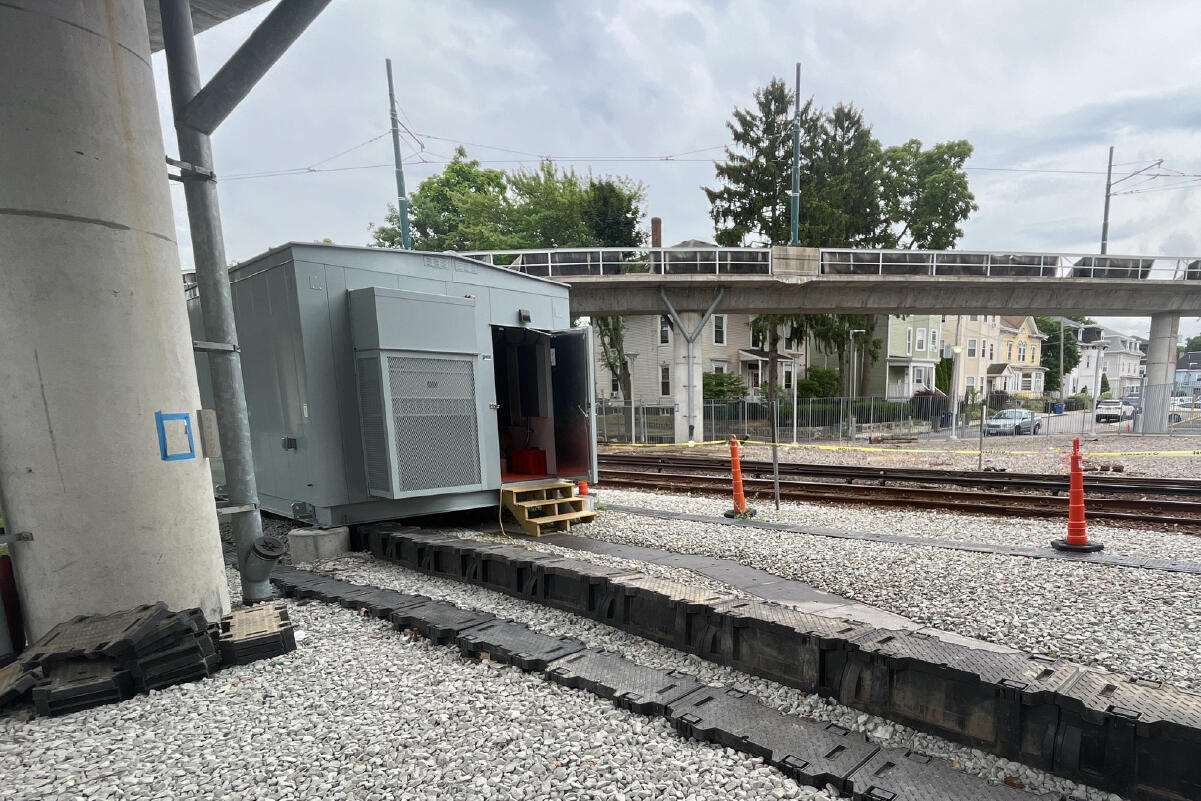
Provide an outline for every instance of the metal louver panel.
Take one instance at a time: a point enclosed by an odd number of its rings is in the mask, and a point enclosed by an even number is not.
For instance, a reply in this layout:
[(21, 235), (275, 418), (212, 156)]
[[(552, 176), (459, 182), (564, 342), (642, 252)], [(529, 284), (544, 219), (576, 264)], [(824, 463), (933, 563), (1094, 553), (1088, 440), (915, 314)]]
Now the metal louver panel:
[(476, 410), (474, 360), (458, 358), (435, 358), (389, 355), (387, 359), (398, 485), (401, 493), (443, 488), (472, 486), (481, 484), (481, 466), (478, 425)]
[(380, 358), (378, 354), (358, 359), (358, 388), (361, 424), (368, 489), (371, 493), (392, 495), (392, 484), (388, 456), (388, 443), (382, 392)]

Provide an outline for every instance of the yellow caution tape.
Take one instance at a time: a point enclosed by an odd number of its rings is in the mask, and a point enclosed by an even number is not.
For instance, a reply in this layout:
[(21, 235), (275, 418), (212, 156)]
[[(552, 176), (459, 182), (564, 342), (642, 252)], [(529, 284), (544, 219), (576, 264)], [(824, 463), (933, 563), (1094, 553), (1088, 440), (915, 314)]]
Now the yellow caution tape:
[[(908, 448), (901, 445), (887, 446), (869, 446), (781, 442), (775, 443), (779, 448), (836, 451), (882, 452), (924, 454), (979, 454), (981, 449), (934, 449)], [(1154, 457), (1177, 456), (1201, 456), (1201, 450), (1109, 451), (1090, 451), (1082, 448), (1083, 455), (1091, 457)], [(711, 440), (696, 442), (645, 443), (602, 443), (609, 447), (620, 448), (659, 448), (686, 447), (727, 444), (729, 440)], [(1045, 455), (1056, 451), (1065, 452), (1063, 448), (1049, 448), (1044, 450), (1002, 450), (984, 449), (985, 455)], [(749, 439), (739, 439), (741, 445), (772, 446), (770, 441)]]

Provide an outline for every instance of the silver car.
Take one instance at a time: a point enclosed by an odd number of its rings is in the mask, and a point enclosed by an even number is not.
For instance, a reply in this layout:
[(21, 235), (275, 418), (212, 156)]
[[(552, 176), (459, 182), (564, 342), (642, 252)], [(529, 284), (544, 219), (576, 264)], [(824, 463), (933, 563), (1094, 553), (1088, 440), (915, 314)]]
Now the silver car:
[(1018, 435), (1025, 433), (1030, 434), (1037, 434), (1041, 428), (1041, 419), (1037, 417), (1030, 411), (1026, 409), (1006, 409), (998, 412), (984, 422), (984, 432), (985, 436), (1009, 434)]

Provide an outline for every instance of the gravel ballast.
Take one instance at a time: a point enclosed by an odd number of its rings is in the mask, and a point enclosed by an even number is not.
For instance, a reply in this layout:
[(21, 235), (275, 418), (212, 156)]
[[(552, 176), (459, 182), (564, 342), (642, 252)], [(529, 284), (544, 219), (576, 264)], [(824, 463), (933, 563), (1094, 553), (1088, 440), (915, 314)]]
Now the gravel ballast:
[(745, 754), (680, 738), (664, 720), (635, 716), (583, 691), (569, 690), (513, 668), (461, 659), (457, 651), (399, 634), (389, 624), (323, 603), (288, 601), (289, 615), (303, 636), (296, 651), (281, 658), (223, 670), (212, 678), (57, 719), (0, 718), (0, 798), (18, 801), (49, 799), (333, 799), (701, 799), (830, 798), (826, 793), (801, 786)]
[[(668, 521), (606, 510), (597, 521), (577, 532), (598, 539), (730, 559), (913, 619), (918, 623), (1034, 653), (1058, 656), (1126, 674), (1163, 680), (1193, 691), (1201, 691), (1201, 610), (1195, 602), (1201, 590), (1201, 577), (1181, 573), (955, 551), (946, 549), (852, 540), (684, 521)], [(814, 525), (915, 535), (882, 510), (812, 506), (826, 517)], [(701, 512), (712, 509), (717, 501), (661, 494), (601, 491), (606, 502), (674, 511)], [(969, 532), (975, 541), (999, 542), (1002, 535), (981, 522)], [(760, 505), (760, 515), (769, 520), (775, 512)], [(931, 537), (948, 533), (929, 528)]]
[[(694, 655), (663, 646), (594, 621), (483, 588), (422, 574), (363, 554), (354, 554), (311, 567), (347, 581), (384, 587), (448, 600), (461, 606), (486, 611), (525, 623), (539, 632), (575, 637), (589, 646), (615, 651), (628, 659), (654, 668), (683, 670), (712, 685), (733, 686), (757, 695), (768, 705), (783, 712), (834, 723), (865, 733), (886, 747), (905, 747), (946, 759), (957, 769), (994, 782), (1017, 781), (1033, 792), (1074, 793), (1091, 801), (1117, 801), (1118, 796), (1101, 792), (1037, 770), (929, 735), (826, 699), (706, 661)], [(633, 566), (661, 567), (622, 559)], [(514, 539), (513, 544), (526, 545), (532, 543)], [(685, 579), (696, 574), (680, 570)], [(568, 551), (567, 555), (597, 556)], [(538, 551), (546, 544), (538, 543)]]

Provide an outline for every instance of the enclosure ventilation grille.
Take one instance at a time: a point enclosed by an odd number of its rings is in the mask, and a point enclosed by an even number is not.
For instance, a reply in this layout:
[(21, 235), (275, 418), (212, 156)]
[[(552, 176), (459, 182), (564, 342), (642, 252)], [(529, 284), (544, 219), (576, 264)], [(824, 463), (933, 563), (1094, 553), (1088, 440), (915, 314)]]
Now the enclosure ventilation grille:
[(388, 364), (400, 492), (406, 492), (446, 487), (478, 485), (482, 479), (475, 394), (474, 364), (471, 360), (389, 356)]
[(379, 356), (372, 356), (359, 359), (358, 383), (361, 419), (368, 487), (370, 491), (391, 492), (392, 488), (387, 451), (388, 446), (382, 395)]

